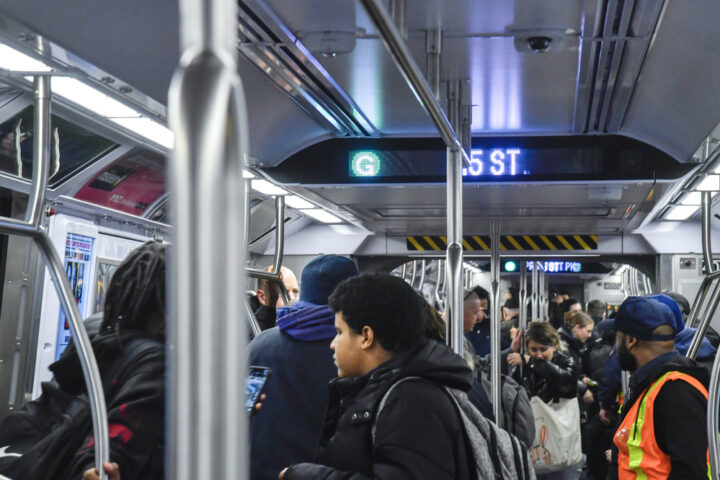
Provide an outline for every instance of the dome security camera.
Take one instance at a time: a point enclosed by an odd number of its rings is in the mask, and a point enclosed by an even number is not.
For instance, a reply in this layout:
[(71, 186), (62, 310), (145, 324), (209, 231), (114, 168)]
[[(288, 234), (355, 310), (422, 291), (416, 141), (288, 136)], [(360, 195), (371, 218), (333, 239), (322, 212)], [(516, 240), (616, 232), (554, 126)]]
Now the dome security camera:
[(551, 37), (539, 35), (540, 36), (532, 36), (527, 39), (527, 44), (530, 50), (535, 53), (543, 53), (548, 51), (553, 40)]

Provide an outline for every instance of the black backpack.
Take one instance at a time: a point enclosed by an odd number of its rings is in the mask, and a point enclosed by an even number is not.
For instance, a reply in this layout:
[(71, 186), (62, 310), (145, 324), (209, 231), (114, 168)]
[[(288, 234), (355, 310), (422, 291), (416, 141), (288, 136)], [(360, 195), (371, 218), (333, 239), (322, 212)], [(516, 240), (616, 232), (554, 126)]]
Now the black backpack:
[[(66, 392), (54, 380), (42, 384), (43, 394), (36, 400), (28, 403), (21, 409), (12, 413), (0, 423), (0, 478), (11, 480), (41, 480), (45, 479), (62, 480), (69, 475), (74, 455), (82, 446), (83, 440), (92, 433), (92, 426), (89, 402), (87, 394), (73, 395)], [(103, 384), (108, 385), (107, 381), (117, 377), (126, 365), (137, 356), (149, 349), (157, 346), (159, 341), (146, 338), (136, 338), (129, 341), (122, 356), (105, 372)]]

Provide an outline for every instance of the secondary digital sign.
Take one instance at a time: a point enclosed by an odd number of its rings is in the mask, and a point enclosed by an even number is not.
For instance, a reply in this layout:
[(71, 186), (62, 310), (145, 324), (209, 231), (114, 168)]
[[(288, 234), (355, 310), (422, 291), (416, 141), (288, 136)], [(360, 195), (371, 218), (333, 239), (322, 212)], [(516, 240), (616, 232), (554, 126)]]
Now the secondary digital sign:
[[(548, 273), (566, 273), (570, 274), (593, 273), (601, 273), (605, 270), (598, 270), (595, 264), (584, 264), (583, 262), (560, 260), (545, 260), (536, 262), (540, 264), (539, 270)], [(505, 260), (502, 265), (502, 272), (507, 273), (518, 273), (520, 269), (518, 260)], [(526, 263), (526, 270), (531, 273), (535, 266), (535, 262), (528, 260)]]
[[(544, 261), (538, 262), (541, 270), (547, 273), (582, 273), (582, 268), (583, 266), (581, 262), (565, 261)], [(532, 271), (536, 262), (527, 262), (527, 270)]]

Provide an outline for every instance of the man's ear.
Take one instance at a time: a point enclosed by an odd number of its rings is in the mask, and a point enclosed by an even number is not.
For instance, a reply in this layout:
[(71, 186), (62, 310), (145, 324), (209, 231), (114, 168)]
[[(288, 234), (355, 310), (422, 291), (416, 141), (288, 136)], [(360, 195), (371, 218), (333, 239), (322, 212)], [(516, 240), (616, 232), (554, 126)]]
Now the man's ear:
[(629, 335), (625, 335), (625, 342), (628, 350), (638, 345), (638, 339), (635, 337)]
[(360, 333), (361, 339), (361, 348), (366, 350), (372, 347), (374, 343), (374, 332), (372, 328), (366, 325), (362, 329)]
[(259, 303), (264, 306), (267, 306), (267, 301), (266, 296), (264, 290), (260, 289), (258, 289), (256, 293)]

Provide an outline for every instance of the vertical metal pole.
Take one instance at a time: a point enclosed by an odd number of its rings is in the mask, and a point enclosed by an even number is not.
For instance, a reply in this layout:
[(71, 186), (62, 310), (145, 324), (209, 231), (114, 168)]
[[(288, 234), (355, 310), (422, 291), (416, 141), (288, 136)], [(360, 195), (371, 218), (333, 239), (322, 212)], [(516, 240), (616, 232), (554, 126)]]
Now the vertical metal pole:
[(703, 256), (706, 267), (706, 274), (714, 273), (714, 267), (711, 243), (711, 192), (707, 191), (702, 191), (702, 242)]
[[(48, 236), (40, 228), (48, 177), (48, 170), (50, 162), (51, 102), (51, 77), (38, 74), (33, 81), (34, 107), (34, 128), (33, 184), (26, 214), (26, 222), (37, 232), (34, 236), (35, 243), (44, 259), (52, 280), (55, 285), (61, 305), (69, 325), (77, 351), (90, 400), (91, 415), (94, 437), (95, 467), (103, 480), (107, 477), (102, 467), (104, 461), (110, 461), (109, 448), (109, 434), (106, 403), (99, 369), (73, 293), (68, 282), (63, 264)], [(41, 52), (47, 47), (45, 40), (38, 36), (36, 45)]]
[(519, 305), (520, 309), (519, 316), (519, 330), (525, 331), (527, 327), (527, 265), (526, 267), (527, 262), (524, 260), (519, 262), (520, 271), (519, 288)]
[(472, 93), (469, 78), (459, 81), (458, 89), (460, 92), (459, 111), (459, 123), (458, 127), (460, 134), (460, 139), (463, 149), (468, 153), (466, 154), (471, 155), (472, 145), (472, 132), (471, 128), (472, 116)]
[(168, 112), (175, 141), (170, 170), (170, 195), (174, 224), (169, 279), (168, 366), (170, 387), (168, 391), (166, 478), (188, 480), (201, 478), (244, 480), (248, 478), (247, 443), (248, 415), (238, 402), (245, 394), (246, 358), (245, 351), (246, 333), (245, 322), (229, 321), (242, 311), (245, 248), (237, 248), (237, 240), (243, 238), (244, 192), (242, 169), (248, 148), (245, 99), (235, 60), (237, 5), (233, 0), (180, 0), (181, 62), (170, 87)]
[(285, 224), (284, 220), (285, 204), (285, 198), (283, 195), (279, 195), (275, 198), (276, 214), (276, 246), (275, 244), (276, 249), (273, 262), (274, 268), (273, 272), (279, 274), (281, 271), (284, 253), (284, 228)]
[(492, 298), (490, 324), (491, 352), (490, 374), (491, 388), (491, 402), (493, 406), (493, 413), (497, 424), (501, 427), (503, 423), (501, 399), (500, 366), (501, 355), (500, 334), (500, 320), (499, 316), (500, 308), (499, 304), (500, 272), (500, 230), (498, 221), (492, 222), (491, 243), (491, 291)]
[(417, 261), (413, 259), (412, 264), (412, 275), (409, 283), (411, 287), (415, 288), (414, 287), (415, 282), (417, 275)]
[(418, 287), (417, 290), (422, 294), (423, 289), (425, 281), (426, 269), (426, 260), (424, 259), (422, 260), (421, 261), (421, 274)]
[(408, 35), (407, 18), (407, 0), (390, 0), (390, 13), (395, 24), (403, 39), (407, 40)]
[(716, 285), (705, 312), (700, 321), (687, 352), (686, 356), (691, 359), (695, 360), (703, 339), (720, 301), (720, 281)]
[(461, 122), (461, 111), (462, 99), (461, 82), (457, 80), (449, 80), (447, 83), (447, 107), (448, 119), (455, 132), (460, 132)]
[(39, 163), (39, 168), (33, 168), (33, 189), (26, 213), (25, 219), (30, 225), (39, 226), (42, 215), (43, 205), (45, 198), (44, 190), (47, 184), (48, 176), (48, 168), (51, 158), (51, 90), (50, 86), (51, 78), (42, 74), (34, 77), (33, 86), (35, 101), (35, 107), (33, 125), (33, 142), (34, 162)]
[(462, 236), (462, 156), (461, 151), (447, 148), (447, 231), (448, 245), (446, 253), (447, 271), (446, 275), (447, 295), (447, 340), (449, 345), (458, 355), (463, 356), (464, 343), (462, 282), (462, 267), (463, 263)]
[(545, 304), (545, 263), (539, 262), (540, 266), (538, 266), (538, 317), (541, 321), (545, 321), (545, 316), (543, 313), (543, 307)]
[(539, 287), (538, 282), (538, 277), (539, 261), (532, 261), (531, 284), (532, 288), (531, 301), (531, 312), (532, 316), (531, 321), (536, 321), (538, 318), (538, 291)]
[(436, 99), (440, 99), (440, 67), (442, 48), (442, 30), (437, 29), (433, 30), (428, 30), (426, 33), (426, 75), (430, 89)]
[(709, 388), (709, 393), (707, 417), (707, 431), (709, 450), (709, 456), (711, 472), (711, 478), (720, 478), (720, 440), (718, 434), (718, 423), (720, 419), (719, 405), (720, 397), (720, 355), (716, 355), (713, 365)]

